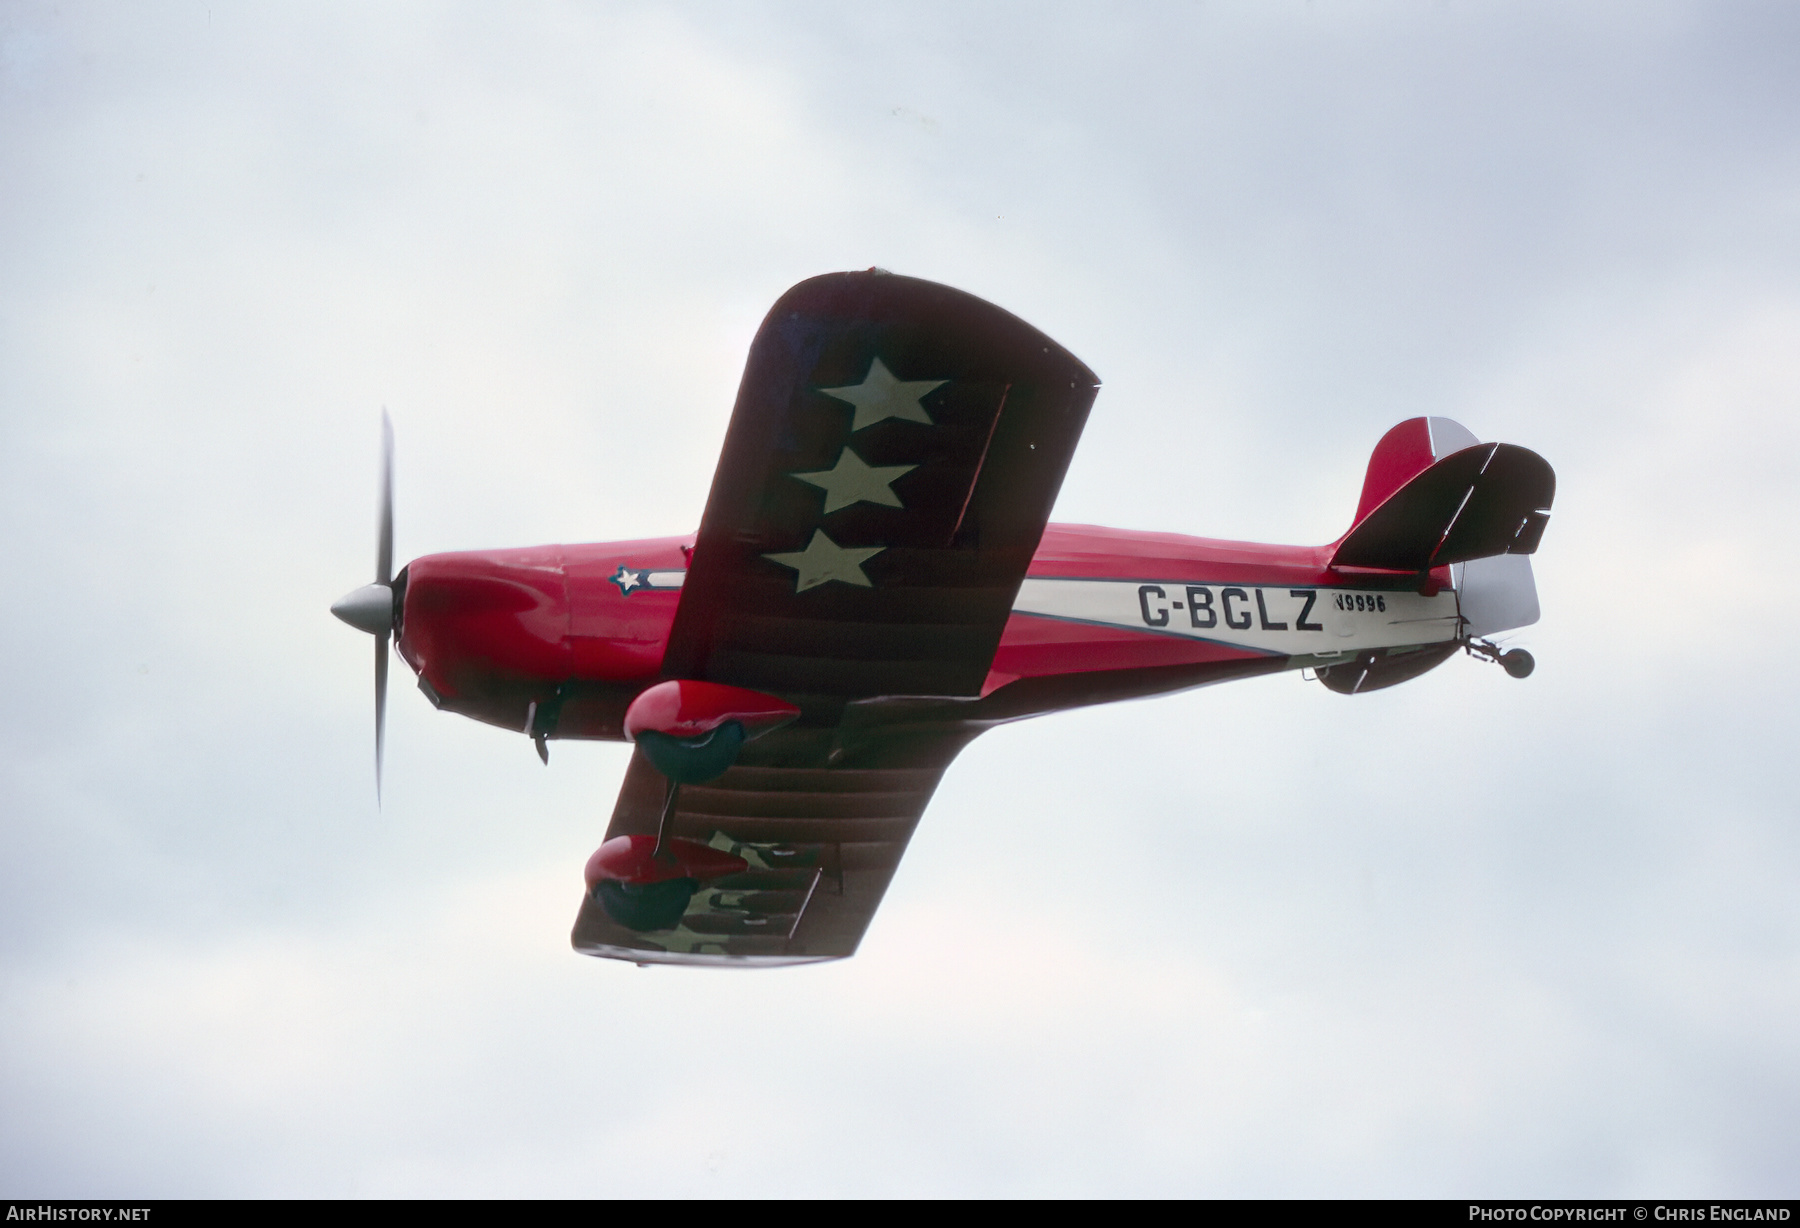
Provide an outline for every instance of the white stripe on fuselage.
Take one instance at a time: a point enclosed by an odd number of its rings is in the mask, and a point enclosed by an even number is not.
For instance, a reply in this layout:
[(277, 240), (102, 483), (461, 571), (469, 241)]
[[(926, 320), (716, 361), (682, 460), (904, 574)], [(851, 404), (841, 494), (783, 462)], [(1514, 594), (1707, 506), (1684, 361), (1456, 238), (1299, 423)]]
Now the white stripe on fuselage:
[(1458, 611), (1454, 593), (1446, 589), (1429, 598), (1409, 590), (1376, 592), (1349, 588), (1172, 581), (1028, 578), (1021, 585), (1013, 612), (1210, 641), (1255, 651), (1285, 655), (1335, 655), (1341, 652), (1442, 642), (1457, 635)]
[[(1020, 587), (1013, 612), (1208, 641), (1253, 651), (1292, 656), (1335, 656), (1346, 652), (1444, 642), (1456, 637), (1459, 619), (1456, 595), (1448, 588), (1429, 598), (1411, 590), (1387, 591), (1326, 587), (1027, 577)], [(641, 577), (636, 591), (680, 589), (686, 577), (683, 570), (629, 570)]]

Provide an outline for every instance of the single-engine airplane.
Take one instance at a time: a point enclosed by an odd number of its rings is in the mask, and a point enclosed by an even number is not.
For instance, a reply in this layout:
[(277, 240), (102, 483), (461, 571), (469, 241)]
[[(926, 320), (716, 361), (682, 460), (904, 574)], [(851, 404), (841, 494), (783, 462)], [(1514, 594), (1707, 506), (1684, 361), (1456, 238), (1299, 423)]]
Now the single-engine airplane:
[(376, 638), (377, 786), (379, 791), (389, 638), (435, 707), (525, 734), (545, 761), (556, 739), (624, 740), (636, 744), (605, 840), (589, 861), (572, 943), (579, 952), (642, 963), (772, 966), (848, 957), (855, 952), (940, 777), (961, 748), (993, 724), (1304, 667), (1335, 693), (1355, 696), (1417, 677), (1462, 650), (1526, 677), (1533, 659), (1487, 638), (1539, 618), (1531, 566), (1555, 492), (1551, 466), (1520, 446), (1482, 442), (1448, 418), (1411, 418), (1376, 444), (1350, 530), (1327, 546), (1274, 546), (1047, 522), (1098, 388), (1097, 376), (1060, 345), (1002, 309), (946, 286), (874, 270), (810, 278), (778, 300), (754, 339), (699, 532), (682, 538), (427, 555), (392, 573), (391, 436), (386, 425), (376, 581), (341, 598), (332, 612)]

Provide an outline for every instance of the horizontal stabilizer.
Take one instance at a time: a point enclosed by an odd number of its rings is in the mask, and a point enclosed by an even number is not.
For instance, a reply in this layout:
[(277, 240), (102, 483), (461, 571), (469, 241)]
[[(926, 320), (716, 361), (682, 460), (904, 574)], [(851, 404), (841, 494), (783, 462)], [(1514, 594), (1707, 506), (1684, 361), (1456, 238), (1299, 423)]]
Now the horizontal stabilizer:
[(1545, 527), (1555, 488), (1554, 472), (1546, 461), (1528, 449), (1506, 444), (1479, 444), (1448, 455), (1417, 474), (1361, 519), (1339, 544), (1331, 565), (1411, 572), (1503, 554), (1535, 553)]

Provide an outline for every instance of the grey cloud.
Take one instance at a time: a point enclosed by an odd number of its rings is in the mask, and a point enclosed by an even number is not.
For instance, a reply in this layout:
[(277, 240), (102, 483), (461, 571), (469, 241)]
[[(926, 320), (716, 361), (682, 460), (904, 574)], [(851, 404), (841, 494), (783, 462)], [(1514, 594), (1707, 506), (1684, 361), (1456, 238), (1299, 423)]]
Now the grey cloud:
[[(1792, 707), (1781, 652), (1794, 590), (1795, 192), (1794, 14), (1784, 6), (993, 6), (213, 7), (11, 7), (0, 26), (0, 550), (10, 579), (0, 711), (0, 1181), (16, 1197), (247, 1194), (1068, 1194), (1777, 1195), (1790, 1192), (1800, 1066)], [(367, 645), (324, 611), (372, 568), (375, 420), (386, 403), (400, 428), (399, 553), (685, 531), (698, 517), (749, 335), (775, 295), (807, 274), (876, 263), (980, 292), (1054, 333), (1107, 380), (1058, 518), (1255, 539), (1328, 540), (1348, 521), (1369, 446), (1396, 419), (1430, 411), (1544, 452), (1562, 484), (1539, 569), (1546, 619), (1523, 636), (1541, 667), (1524, 685), (1460, 659), (1399, 690), (1350, 700), (1284, 677), (1002, 729), (976, 743), (948, 775), (861, 955), (842, 967), (738, 978), (607, 966), (566, 950), (582, 860), (598, 841), (625, 761), (618, 747), (561, 746), (546, 773), (523, 740), (441, 716), (396, 687), (386, 809), (372, 806)]]

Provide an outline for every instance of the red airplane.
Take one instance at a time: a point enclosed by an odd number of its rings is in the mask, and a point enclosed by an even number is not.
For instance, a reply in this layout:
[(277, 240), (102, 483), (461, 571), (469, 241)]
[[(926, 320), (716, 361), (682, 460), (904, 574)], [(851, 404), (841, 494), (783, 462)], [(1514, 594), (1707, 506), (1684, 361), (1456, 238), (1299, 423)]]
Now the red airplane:
[(438, 554), (418, 558), (392, 576), (391, 435), (386, 425), (377, 578), (331, 607), (340, 619), (376, 636), (377, 786), (379, 791), (389, 636), (435, 707), (528, 735), (545, 762), (553, 739), (627, 740), (636, 744), (605, 841), (589, 861), (572, 945), (588, 954), (645, 963), (777, 966), (853, 955), (937, 782), (954, 756), (987, 727), (1046, 713), (1304, 667), (1338, 694), (1361, 694), (1416, 677), (1462, 650), (1526, 677), (1534, 662), (1522, 649), (1502, 653), (1487, 637), (1538, 620), (1530, 561), (1547, 523), (1555, 476), (1543, 458), (1515, 445), (1483, 443), (1448, 418), (1414, 418), (1391, 429), (1375, 447), (1351, 530), (1328, 546), (1267, 545), (1046, 523), (1099, 386), (1094, 373), (1058, 344), (1002, 309), (946, 286), (872, 270), (808, 279), (778, 300), (755, 337), (698, 534), (629, 542)]

